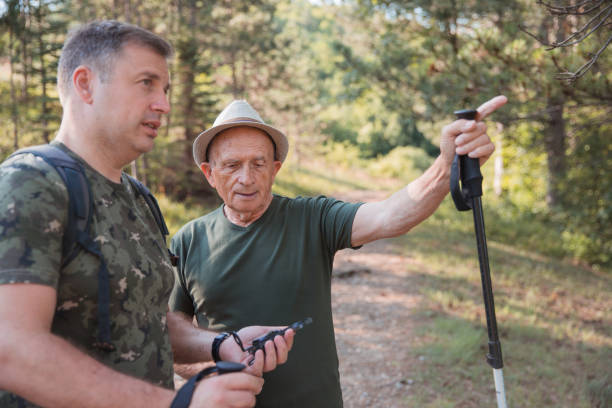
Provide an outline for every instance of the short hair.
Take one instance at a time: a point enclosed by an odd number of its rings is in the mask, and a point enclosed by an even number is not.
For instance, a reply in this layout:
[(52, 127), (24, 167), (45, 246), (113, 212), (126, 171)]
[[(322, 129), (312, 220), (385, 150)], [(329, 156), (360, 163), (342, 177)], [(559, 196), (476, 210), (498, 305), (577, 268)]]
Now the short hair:
[(77, 67), (84, 64), (90, 64), (99, 71), (101, 81), (106, 81), (110, 78), (116, 57), (120, 52), (123, 46), (128, 43), (136, 44), (148, 47), (166, 59), (172, 56), (173, 52), (172, 46), (165, 40), (153, 33), (140, 27), (130, 24), (112, 20), (90, 22), (81, 26), (70, 33), (63, 46), (58, 66), (57, 84), (61, 100), (70, 88), (72, 74)]

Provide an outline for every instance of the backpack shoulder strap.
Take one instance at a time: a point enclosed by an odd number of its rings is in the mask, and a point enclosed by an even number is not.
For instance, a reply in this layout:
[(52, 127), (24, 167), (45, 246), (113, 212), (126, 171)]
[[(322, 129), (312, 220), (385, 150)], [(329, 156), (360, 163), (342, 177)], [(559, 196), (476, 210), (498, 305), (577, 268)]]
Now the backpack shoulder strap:
[[(146, 186), (135, 178), (126, 174), (131, 184), (135, 189), (139, 193), (142, 195), (150, 210), (158, 226), (164, 242), (166, 242), (166, 238), (169, 234), (169, 232), (157, 200)], [(168, 248), (168, 252), (173, 266), (176, 266), (177, 262), (177, 258)]]
[(142, 183), (135, 178), (131, 176), (126, 174), (131, 184), (136, 190), (136, 191), (142, 195), (150, 210), (157, 224), (164, 241), (169, 233), (167, 226), (164, 219), (157, 201), (153, 195), (147, 187)]
[(93, 209), (93, 201), (89, 183), (80, 164), (72, 157), (60, 148), (48, 144), (24, 148), (13, 153), (10, 157), (29, 153), (41, 158), (54, 168), (62, 179), (67, 189), (69, 197), (68, 220), (63, 238), (62, 261), (62, 266), (66, 265), (75, 258), (80, 250), (78, 242), (80, 236), (89, 236), (91, 220)]
[(42, 158), (56, 170), (64, 182), (68, 191), (69, 198), (68, 219), (63, 239), (62, 260), (62, 267), (66, 266), (69, 262), (73, 260), (82, 249), (99, 258), (100, 263), (98, 271), (98, 334), (93, 346), (105, 352), (115, 351), (115, 347), (111, 340), (110, 303), (110, 281), (109, 272), (98, 243), (92, 239), (90, 229), (93, 211), (93, 198), (91, 189), (83, 168), (76, 160), (60, 148), (50, 145), (40, 145), (19, 150), (10, 156), (30, 153)]

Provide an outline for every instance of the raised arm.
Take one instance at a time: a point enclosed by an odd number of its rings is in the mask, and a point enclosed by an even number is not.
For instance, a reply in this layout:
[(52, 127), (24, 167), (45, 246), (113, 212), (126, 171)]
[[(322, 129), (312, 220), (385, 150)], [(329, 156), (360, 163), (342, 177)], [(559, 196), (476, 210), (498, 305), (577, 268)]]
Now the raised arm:
[(462, 155), (467, 154), (471, 157), (479, 159), (481, 165), (490, 157), (495, 147), (486, 133), (486, 125), (482, 120), (491, 113), (505, 104), (507, 100), (505, 96), (498, 96), (481, 105), (478, 109), (478, 114), (475, 121), (461, 119), (453, 122), (443, 128), (440, 143), (440, 154), (431, 166), (418, 178), (399, 191), (395, 193), (384, 201), (367, 203), (361, 206), (357, 212), (353, 224), (351, 245), (358, 246), (379, 239), (398, 236), (405, 233), (433, 214), (449, 191), (450, 175), (450, 169), (455, 153)]

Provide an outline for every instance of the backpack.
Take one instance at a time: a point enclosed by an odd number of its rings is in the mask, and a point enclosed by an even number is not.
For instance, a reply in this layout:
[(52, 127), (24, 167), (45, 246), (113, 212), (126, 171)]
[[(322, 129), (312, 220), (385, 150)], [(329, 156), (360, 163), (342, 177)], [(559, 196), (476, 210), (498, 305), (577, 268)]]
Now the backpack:
[[(68, 222), (64, 233), (62, 247), (62, 267), (66, 266), (77, 256), (80, 251), (84, 250), (100, 258), (100, 265), (98, 273), (98, 316), (99, 324), (97, 340), (93, 345), (97, 348), (104, 351), (111, 351), (116, 350), (110, 339), (110, 317), (109, 313), (110, 293), (110, 285), (108, 271), (99, 247), (99, 243), (92, 239), (90, 229), (93, 210), (93, 196), (83, 168), (80, 163), (60, 148), (47, 144), (20, 149), (8, 157), (29, 153), (43, 159), (57, 171), (65, 184), (69, 194)], [(169, 232), (156, 199), (146, 186), (131, 176), (127, 175), (129, 182), (144, 199), (148, 206), (158, 226), (164, 242)], [(168, 250), (172, 264), (175, 267), (178, 259)]]

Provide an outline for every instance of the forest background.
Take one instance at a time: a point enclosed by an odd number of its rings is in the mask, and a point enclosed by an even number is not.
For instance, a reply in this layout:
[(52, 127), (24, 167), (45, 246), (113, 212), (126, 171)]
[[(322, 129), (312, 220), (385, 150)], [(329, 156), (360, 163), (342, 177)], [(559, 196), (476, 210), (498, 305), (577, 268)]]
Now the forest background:
[[(435, 159), (440, 128), (453, 120), (453, 110), (474, 107), (496, 95), (505, 94), (510, 102), (488, 119), (490, 135), (496, 145), (496, 153), (483, 169), (488, 233), (501, 243), (563, 261), (574, 272), (562, 272), (578, 281), (598, 282), (598, 297), (609, 295), (612, 260), (612, 93), (612, 53), (605, 47), (611, 42), (612, 1), (556, 1), (557, 9), (533, 0), (424, 0), (344, 0), (329, 1), (281, 0), (190, 0), (0, 0), (0, 160), (18, 148), (51, 141), (60, 124), (61, 110), (55, 87), (57, 62), (67, 31), (86, 21), (111, 18), (131, 22), (160, 34), (175, 46), (175, 55), (171, 62), (171, 110), (162, 127), (154, 149), (127, 168), (157, 193), (173, 233), (184, 222), (218, 205), (219, 200), (192, 161), (192, 141), (232, 99), (245, 98), (273, 125), (285, 131), (290, 141), (290, 154), (274, 190), (285, 195), (331, 193), (343, 188), (395, 188), (418, 176)], [(584, 381), (596, 393), (612, 395), (609, 367)], [(610, 359), (610, 336), (607, 328), (602, 352), (597, 358)], [(441, 214), (456, 217), (446, 202)], [(598, 313), (594, 325), (606, 323)]]
[[(152, 30), (170, 40), (177, 51), (171, 63), (171, 110), (154, 150), (132, 165), (132, 170), (154, 190), (178, 201), (215, 196), (190, 158), (192, 142), (230, 100), (245, 97), (269, 122), (286, 131), (291, 143), (289, 164), (298, 168), (314, 157), (328, 156), (334, 163), (367, 167), (381, 176), (414, 177), (435, 158), (440, 127), (452, 120), (452, 110), (477, 106), (494, 95), (505, 94), (511, 102), (491, 118), (490, 133), (497, 147), (494, 165), (487, 166), (488, 185), (501, 210), (499, 214), (507, 224), (537, 225), (534, 231), (523, 231), (521, 241), (556, 256), (571, 258), (593, 265), (612, 265), (612, 190), (611, 127), (612, 117), (611, 52), (604, 52), (582, 77), (573, 82), (557, 78), (560, 72), (574, 72), (610, 39), (611, 1), (582, 1), (584, 15), (558, 16), (532, 0), (490, 1), (451, 0), (439, 1), (271, 1), (3, 0), (0, 4), (0, 159), (19, 147), (50, 141), (58, 128), (61, 111), (55, 87), (57, 59), (67, 31), (82, 22), (105, 18), (124, 20)], [(577, 45), (549, 50), (526, 32), (549, 44), (566, 38), (588, 23), (597, 30)]]

